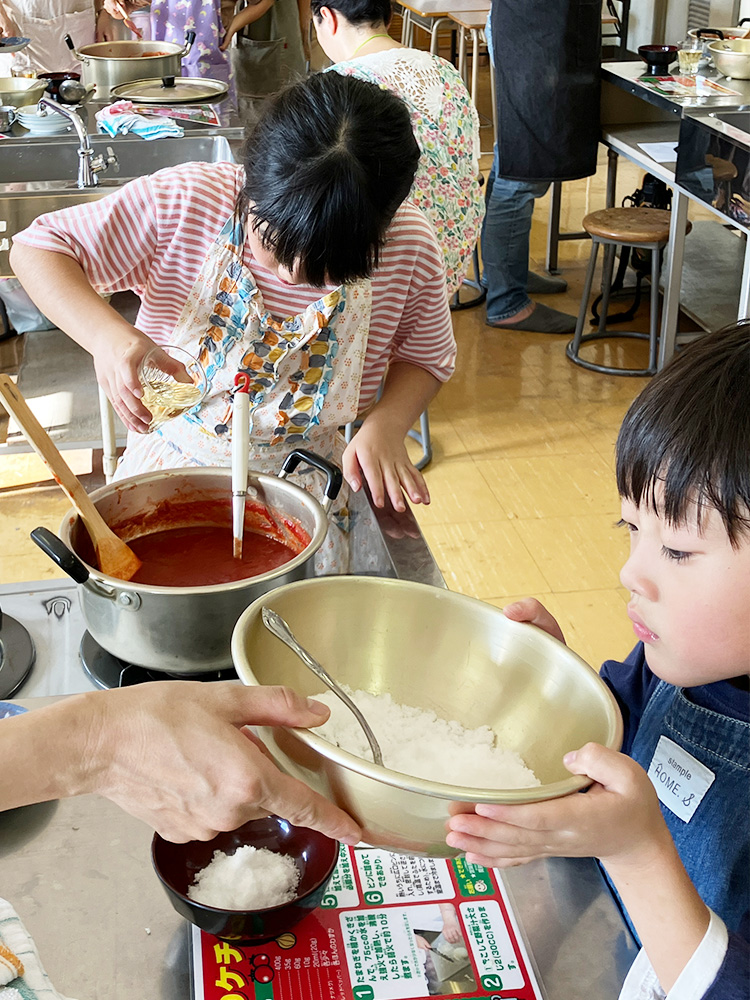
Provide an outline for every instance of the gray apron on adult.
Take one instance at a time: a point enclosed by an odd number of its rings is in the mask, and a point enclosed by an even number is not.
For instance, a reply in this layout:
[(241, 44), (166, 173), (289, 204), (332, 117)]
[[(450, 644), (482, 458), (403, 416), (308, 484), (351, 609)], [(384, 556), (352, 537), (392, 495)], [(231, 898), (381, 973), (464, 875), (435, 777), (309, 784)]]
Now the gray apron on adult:
[(275, 0), (273, 6), (260, 18), (237, 34), (237, 45), (230, 48), (230, 55), (241, 113), (244, 99), (261, 97), (275, 92), (285, 85), (304, 75), (306, 62), (302, 45), (298, 8), (296, 0)]
[(499, 176), (517, 180), (562, 181), (588, 176), (595, 172), (599, 137), (599, 90), (601, 47), (601, 0), (492, 0), (492, 39), (495, 62), (498, 124)]

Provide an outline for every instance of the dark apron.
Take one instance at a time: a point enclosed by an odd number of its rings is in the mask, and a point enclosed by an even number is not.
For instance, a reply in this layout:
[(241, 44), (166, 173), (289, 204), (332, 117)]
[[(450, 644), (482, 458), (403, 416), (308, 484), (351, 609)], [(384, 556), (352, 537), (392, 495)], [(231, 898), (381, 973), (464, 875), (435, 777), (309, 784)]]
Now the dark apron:
[[(662, 681), (648, 701), (629, 755), (648, 771), (653, 761), (657, 745), (662, 737), (681, 748), (714, 776), (695, 811), (683, 819), (661, 803), (662, 812), (686, 870), (705, 903), (724, 920), (730, 931), (738, 931), (747, 920), (750, 903), (750, 771), (748, 764), (748, 746), (750, 742), (750, 727), (747, 723), (693, 704), (682, 690)], [(685, 801), (689, 804), (693, 791), (685, 788)]]
[(499, 176), (517, 180), (558, 181), (571, 180), (595, 173), (599, 138), (599, 89), (601, 46), (601, 0), (492, 0), (492, 41), (495, 60), (498, 126)]
[(241, 110), (244, 101), (251, 101), (277, 91), (286, 85), (304, 76), (306, 63), (302, 43), (297, 0), (277, 0), (261, 18), (238, 33), (236, 47), (231, 47), (229, 51)]

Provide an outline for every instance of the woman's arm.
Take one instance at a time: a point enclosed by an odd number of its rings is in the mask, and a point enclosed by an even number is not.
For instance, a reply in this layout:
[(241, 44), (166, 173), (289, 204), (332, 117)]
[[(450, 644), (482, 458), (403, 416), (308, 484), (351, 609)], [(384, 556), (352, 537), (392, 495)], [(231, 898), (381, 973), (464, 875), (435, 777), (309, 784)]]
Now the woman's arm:
[(282, 774), (243, 727), (253, 725), (318, 726), (329, 717), (326, 707), (283, 688), (247, 688), (232, 681), (210, 685), (186, 681), (168, 685), (154, 683), (75, 696), (0, 722), (0, 811), (52, 799), (90, 793), (102, 794), (174, 842), (212, 838), (217, 832), (232, 830), (251, 819), (272, 813), (354, 844), (360, 839), (357, 824), (341, 810), (297, 780)]
[(226, 31), (224, 38), (220, 46), (220, 51), (226, 51), (230, 44), (233, 36), (245, 27), (261, 18), (273, 5), (276, 0), (252, 0), (247, 6), (234, 16)]
[(20, 33), (19, 29), (8, 7), (0, 0), (0, 36), (11, 37), (18, 37)]
[(405, 510), (403, 491), (413, 503), (430, 503), (429, 491), (423, 477), (409, 459), (405, 443), (406, 434), (437, 393), (442, 383), (424, 368), (398, 360), (392, 364), (386, 377), (381, 398), (370, 411), (344, 453), (342, 464), (345, 478), (355, 492), (361, 488), (363, 476), (367, 482), (375, 507), (384, 507), (386, 493), (397, 512)]

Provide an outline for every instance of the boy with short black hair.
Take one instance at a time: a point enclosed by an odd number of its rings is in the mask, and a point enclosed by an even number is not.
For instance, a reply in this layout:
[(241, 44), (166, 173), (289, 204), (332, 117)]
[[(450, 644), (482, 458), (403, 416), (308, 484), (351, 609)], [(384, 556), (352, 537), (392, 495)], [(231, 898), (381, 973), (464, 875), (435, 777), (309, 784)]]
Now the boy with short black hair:
[[(617, 480), (622, 502), (622, 524), (631, 532), (631, 552), (620, 579), (631, 595), (628, 611), (639, 643), (623, 664), (608, 660), (600, 672), (618, 699), (626, 723), (622, 755), (591, 743), (563, 758), (568, 769), (595, 781), (586, 794), (522, 806), (477, 805), (474, 812), (451, 819), (448, 844), (465, 851), (470, 862), (505, 867), (543, 856), (597, 856), (620, 896), (643, 947), (626, 980), (621, 997), (681, 1000), (733, 1000), (748, 997), (750, 908), (750, 698), (747, 687), (750, 670), (750, 323), (744, 322), (706, 336), (682, 352), (639, 394), (625, 417), (617, 442)], [(532, 623), (561, 639), (560, 627), (539, 602), (528, 599), (505, 608), (507, 617)]]

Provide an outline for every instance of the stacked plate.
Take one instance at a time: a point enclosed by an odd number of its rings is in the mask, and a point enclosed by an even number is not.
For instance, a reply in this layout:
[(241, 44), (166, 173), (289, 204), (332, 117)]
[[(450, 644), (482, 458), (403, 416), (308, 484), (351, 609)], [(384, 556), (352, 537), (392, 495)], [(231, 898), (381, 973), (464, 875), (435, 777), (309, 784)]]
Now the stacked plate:
[(16, 120), (33, 135), (42, 136), (56, 135), (65, 132), (70, 126), (70, 121), (64, 116), (56, 112), (49, 112), (42, 114), (33, 109), (19, 108), (16, 114)]

